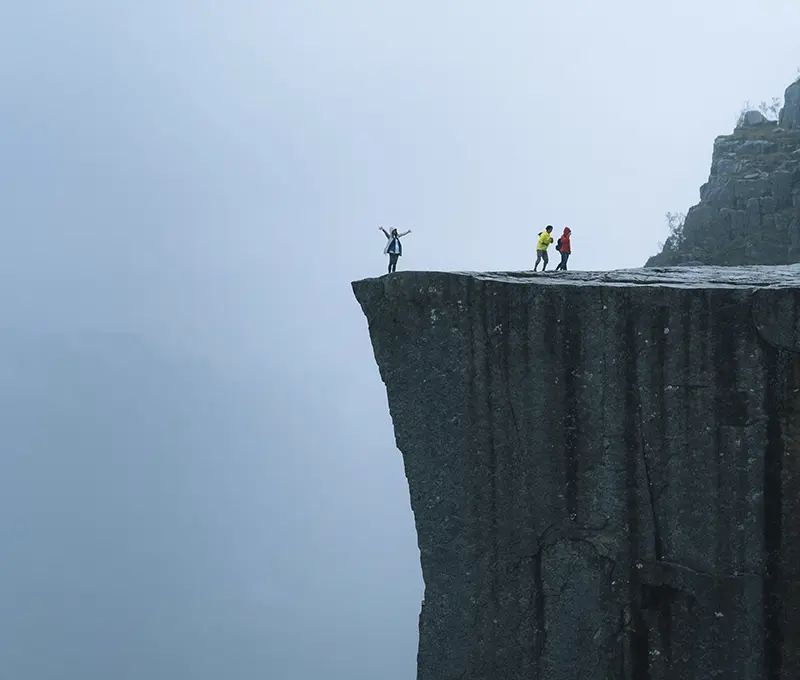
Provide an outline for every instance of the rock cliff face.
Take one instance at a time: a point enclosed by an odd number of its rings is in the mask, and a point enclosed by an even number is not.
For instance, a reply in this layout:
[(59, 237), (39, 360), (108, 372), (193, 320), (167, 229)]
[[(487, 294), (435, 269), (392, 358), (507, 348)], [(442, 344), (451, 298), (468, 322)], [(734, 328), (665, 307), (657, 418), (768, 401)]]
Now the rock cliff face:
[(398, 446), (403, 455), (417, 528), (425, 590), (420, 620), (418, 680), (733, 680), (790, 680), (800, 676), (800, 267), (706, 268), (553, 275), (402, 273), (352, 284), (368, 321), (375, 357), (386, 388)]
[(761, 264), (787, 264), (800, 261), (800, 80), (786, 90), (783, 107), (778, 123), (768, 121), (757, 112), (748, 112), (732, 134), (715, 139), (709, 180), (700, 190), (700, 202), (687, 212), (682, 234), (668, 239), (662, 251), (647, 262), (647, 267), (692, 263), (732, 265)]
[(789, 87), (786, 91), (784, 99), (785, 104), (780, 114), (779, 123), (784, 129), (791, 130), (800, 130), (800, 79)]

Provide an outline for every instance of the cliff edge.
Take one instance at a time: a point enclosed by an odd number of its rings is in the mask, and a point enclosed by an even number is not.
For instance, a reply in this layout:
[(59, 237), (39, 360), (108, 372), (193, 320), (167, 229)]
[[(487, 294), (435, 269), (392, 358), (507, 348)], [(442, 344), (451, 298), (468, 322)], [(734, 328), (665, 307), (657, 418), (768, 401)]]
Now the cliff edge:
[(368, 321), (375, 358), (387, 390), (397, 445), (403, 455), (418, 535), (425, 594), (420, 617), (418, 680), (708, 680), (788, 680), (800, 674), (800, 267), (703, 268), (536, 275), (521, 273), (469, 274), (409, 272), (355, 282), (352, 287)]
[(687, 212), (682, 229), (667, 239), (660, 253), (650, 258), (645, 266), (667, 266), (688, 263), (717, 265), (788, 264), (800, 261), (800, 80), (787, 87), (778, 122), (768, 120), (757, 111), (749, 111), (743, 115), (733, 134), (718, 137), (714, 144), (709, 180), (700, 188), (700, 202)]

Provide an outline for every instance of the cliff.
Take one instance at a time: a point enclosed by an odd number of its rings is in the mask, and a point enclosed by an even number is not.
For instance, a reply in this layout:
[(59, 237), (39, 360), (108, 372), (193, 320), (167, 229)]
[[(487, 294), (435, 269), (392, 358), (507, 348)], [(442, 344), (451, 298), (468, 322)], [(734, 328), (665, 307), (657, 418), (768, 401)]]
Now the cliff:
[(700, 202), (688, 210), (682, 232), (667, 239), (662, 252), (649, 259), (646, 266), (666, 266), (692, 262), (718, 265), (787, 264), (800, 261), (800, 80), (787, 88), (779, 122), (769, 121), (753, 110), (744, 115), (732, 135), (718, 137), (714, 144), (709, 181), (700, 188)]
[(800, 415), (800, 267), (711, 268), (706, 267), (554, 275), (403, 273), (353, 283), (354, 292), (367, 318), (375, 357), (386, 389), (398, 447), (403, 455), (418, 536), (425, 592), (420, 618), (418, 680), (708, 680), (785, 680), (800, 677)]

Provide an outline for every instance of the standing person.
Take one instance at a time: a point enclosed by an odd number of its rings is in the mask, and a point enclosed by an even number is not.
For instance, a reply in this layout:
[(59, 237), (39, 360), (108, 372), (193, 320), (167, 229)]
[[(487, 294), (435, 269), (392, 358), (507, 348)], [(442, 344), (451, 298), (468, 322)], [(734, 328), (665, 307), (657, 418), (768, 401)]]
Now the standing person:
[(397, 261), (402, 254), (402, 245), (399, 238), (411, 233), (411, 229), (399, 234), (397, 229), (393, 228), (389, 234), (383, 227), (378, 227), (384, 234), (388, 241), (383, 253), (389, 255), (389, 259), (388, 274), (396, 271)]
[(556, 271), (560, 270), (567, 271), (567, 262), (571, 253), (571, 239), (570, 241), (571, 230), (569, 227), (565, 227), (562, 235), (556, 244), (556, 249), (561, 253), (561, 262), (556, 266)]
[(542, 271), (545, 271), (549, 260), (547, 252), (547, 249), (553, 241), (551, 234), (553, 229), (552, 225), (548, 225), (544, 231), (540, 232), (537, 244), (537, 256), (534, 270), (536, 272), (540, 261), (543, 261), (543, 267)]

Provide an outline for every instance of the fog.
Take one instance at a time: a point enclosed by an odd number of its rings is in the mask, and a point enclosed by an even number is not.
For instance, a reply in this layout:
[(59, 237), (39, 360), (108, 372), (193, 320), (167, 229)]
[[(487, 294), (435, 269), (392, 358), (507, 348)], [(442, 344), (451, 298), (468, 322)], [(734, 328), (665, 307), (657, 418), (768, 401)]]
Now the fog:
[(547, 223), (573, 228), (573, 269), (639, 267), (666, 236), (664, 212), (687, 210), (708, 174), (713, 138), (731, 131), (744, 101), (770, 100), (798, 74), (800, 13), (796, 2), (677, 1), (657, 10), (636, 2), (317, 1), (177, 0), (7, 2), (0, 3), (0, 677), (16, 680), (409, 679), (415, 676), (417, 618), (423, 590), (407, 486), (363, 317), (349, 287), (350, 281), (386, 271), (379, 225), (410, 229), (399, 270), (531, 269), (537, 232)]

